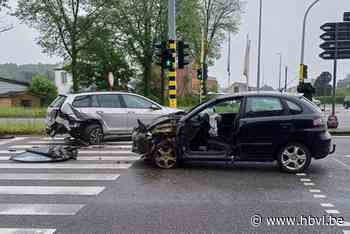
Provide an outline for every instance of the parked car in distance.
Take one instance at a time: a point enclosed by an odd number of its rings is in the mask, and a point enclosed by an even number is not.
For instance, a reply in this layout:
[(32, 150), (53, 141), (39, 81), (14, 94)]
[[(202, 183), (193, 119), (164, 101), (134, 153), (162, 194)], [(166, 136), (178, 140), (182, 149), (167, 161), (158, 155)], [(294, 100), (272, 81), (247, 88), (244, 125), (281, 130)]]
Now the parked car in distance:
[(161, 116), (181, 111), (179, 110), (162, 106), (155, 102), (145, 97), (136, 94), (123, 92), (92, 92), (85, 93), (61, 95), (56, 98), (48, 108), (46, 120), (47, 132), (51, 137), (57, 134), (69, 133), (73, 137), (83, 139), (86, 143), (95, 144), (102, 141), (101, 137), (112, 135), (121, 136), (131, 136), (132, 131), (137, 125), (138, 118), (146, 123), (150, 123), (155, 119)]
[(304, 171), (308, 168), (312, 159), (321, 159), (334, 152), (335, 148), (331, 143), (331, 136), (328, 131), (320, 109), (313, 103), (301, 96), (290, 94), (252, 92), (233, 95), (217, 97), (199, 105), (188, 112), (163, 118), (147, 125), (139, 121), (139, 127), (133, 131), (133, 152), (141, 154), (145, 159), (149, 159), (158, 167), (167, 169), (175, 167), (180, 162), (192, 160), (215, 161), (226, 161), (230, 162), (241, 161), (277, 161), (279, 166), (283, 171), (295, 173)]
[(350, 96), (346, 96), (344, 99), (344, 103), (343, 104), (345, 109), (346, 109), (350, 108)]

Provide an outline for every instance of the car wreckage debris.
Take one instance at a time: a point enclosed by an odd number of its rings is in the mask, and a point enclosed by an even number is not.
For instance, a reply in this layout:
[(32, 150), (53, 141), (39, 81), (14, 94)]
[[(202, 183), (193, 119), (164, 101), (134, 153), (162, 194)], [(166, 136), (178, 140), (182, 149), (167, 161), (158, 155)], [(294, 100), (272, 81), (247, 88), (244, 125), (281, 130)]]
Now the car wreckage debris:
[(42, 163), (55, 162), (63, 162), (71, 159), (76, 160), (78, 155), (78, 147), (70, 146), (49, 146), (49, 147), (37, 149), (27, 149), (26, 152), (21, 153), (10, 157), (10, 160), (18, 162), (31, 163), (37, 163), (44, 162)]

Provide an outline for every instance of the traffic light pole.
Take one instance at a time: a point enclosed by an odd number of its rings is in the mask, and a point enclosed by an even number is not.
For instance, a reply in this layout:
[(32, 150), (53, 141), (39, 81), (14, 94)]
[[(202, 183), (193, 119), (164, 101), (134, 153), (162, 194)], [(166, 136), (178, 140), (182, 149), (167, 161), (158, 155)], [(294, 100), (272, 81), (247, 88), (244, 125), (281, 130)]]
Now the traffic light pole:
[(176, 5), (175, 0), (168, 0), (168, 33), (169, 41), (168, 45), (172, 55), (173, 59), (172, 68), (170, 68), (168, 73), (169, 83), (168, 87), (169, 91), (169, 105), (172, 109), (177, 107), (176, 83), (176, 31)]

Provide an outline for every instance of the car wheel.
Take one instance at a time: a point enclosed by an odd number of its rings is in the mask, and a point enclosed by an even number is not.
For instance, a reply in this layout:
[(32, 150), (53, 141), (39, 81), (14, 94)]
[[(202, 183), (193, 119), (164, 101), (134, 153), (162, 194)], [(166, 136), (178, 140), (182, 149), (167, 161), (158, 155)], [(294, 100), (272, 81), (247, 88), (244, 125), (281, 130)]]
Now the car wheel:
[(277, 158), (278, 164), (281, 170), (290, 173), (296, 173), (301, 172), (307, 169), (309, 166), (311, 162), (311, 154), (307, 147), (298, 143), (291, 143), (281, 148), (283, 149), (279, 151)]
[(154, 155), (153, 160), (154, 165), (160, 168), (165, 169), (169, 169), (174, 168), (176, 167), (178, 163), (178, 159), (177, 155), (176, 150), (169, 142), (165, 141), (164, 141), (157, 145), (156, 147)]
[(97, 124), (91, 124), (86, 127), (84, 132), (84, 140), (91, 145), (100, 145), (103, 140), (103, 132), (101, 126)]

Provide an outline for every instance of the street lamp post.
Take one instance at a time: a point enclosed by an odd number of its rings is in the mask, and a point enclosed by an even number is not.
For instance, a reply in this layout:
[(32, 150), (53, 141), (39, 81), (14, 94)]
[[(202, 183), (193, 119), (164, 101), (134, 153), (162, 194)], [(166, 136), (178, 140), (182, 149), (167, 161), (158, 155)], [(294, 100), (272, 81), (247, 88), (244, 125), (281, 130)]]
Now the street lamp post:
[(259, 92), (260, 86), (260, 71), (261, 55), (261, 48), (262, 26), (262, 0), (260, 0), (260, 4), (259, 17), (259, 31), (258, 48), (258, 60), (257, 77), (257, 89)]
[(320, 0), (317, 0), (315, 1), (310, 5), (305, 13), (303, 21), (302, 37), (301, 46), (301, 57), (300, 64), (304, 64), (305, 45), (305, 41), (306, 27), (306, 21), (309, 13), (313, 6), (317, 4)]

